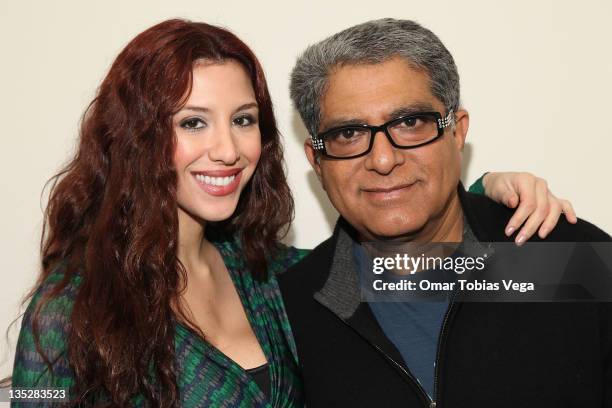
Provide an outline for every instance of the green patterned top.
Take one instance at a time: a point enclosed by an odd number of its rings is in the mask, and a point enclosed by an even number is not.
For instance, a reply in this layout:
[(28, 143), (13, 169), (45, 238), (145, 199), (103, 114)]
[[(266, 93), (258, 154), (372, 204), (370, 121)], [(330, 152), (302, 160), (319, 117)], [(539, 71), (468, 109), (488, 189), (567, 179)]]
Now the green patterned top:
[[(237, 407), (261, 408), (280, 407), (303, 407), (303, 391), (299, 376), (296, 349), (277, 283), (276, 276), (305, 256), (309, 251), (286, 246), (269, 264), (269, 278), (265, 283), (253, 279), (244, 262), (238, 241), (231, 240), (216, 244), (235, 285), (249, 321), (267, 359), (270, 367), (271, 395), (268, 400), (251, 376), (225, 355), (182, 324), (175, 322), (175, 346), (177, 375), (182, 407), (232, 408)], [(12, 388), (61, 388), (68, 389), (74, 384), (74, 375), (67, 360), (65, 345), (69, 330), (69, 317), (80, 279), (76, 277), (58, 297), (49, 302), (42, 311), (40, 320), (41, 346), (53, 364), (53, 373), (49, 372), (41, 357), (35, 349), (32, 331), (32, 313), (41, 296), (62, 279), (62, 273), (58, 271), (50, 275), (34, 296), (24, 315), (15, 358)], [(484, 194), (481, 177), (470, 188), (471, 192)], [(134, 396), (134, 406), (144, 406), (144, 401), (141, 396)], [(32, 406), (27, 403), (13, 403), (11, 407)]]
[[(258, 407), (303, 407), (303, 391), (299, 376), (296, 350), (282, 302), (275, 275), (283, 271), (305, 256), (308, 251), (284, 247), (280, 253), (269, 262), (269, 279), (264, 282), (253, 279), (244, 262), (238, 242), (226, 241), (215, 243), (233, 280), (249, 321), (268, 361), (271, 385), (271, 396), (267, 397), (248, 373), (233, 361), (181, 323), (175, 321), (175, 345), (177, 377), (182, 407)], [(62, 279), (62, 272), (52, 273), (34, 296), (25, 313), (18, 342), (13, 373), (12, 388), (61, 388), (68, 389), (74, 384), (74, 375), (67, 360), (65, 345), (68, 337), (70, 312), (75, 298), (80, 278), (76, 278), (61, 295), (48, 303), (42, 311), (40, 321), (41, 345), (53, 364), (53, 373), (50, 372), (35, 348), (32, 330), (32, 313), (41, 296)], [(133, 396), (133, 406), (145, 406), (144, 399), (140, 396)], [(11, 406), (15, 407), (32, 405), (13, 402)], [(47, 406), (54, 405), (48, 401)]]

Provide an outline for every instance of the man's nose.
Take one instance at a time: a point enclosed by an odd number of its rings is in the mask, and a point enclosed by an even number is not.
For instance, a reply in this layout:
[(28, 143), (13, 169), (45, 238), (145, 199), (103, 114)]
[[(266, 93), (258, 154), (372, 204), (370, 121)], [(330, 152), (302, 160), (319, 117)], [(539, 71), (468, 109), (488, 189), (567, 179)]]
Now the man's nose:
[(231, 165), (239, 160), (240, 154), (236, 139), (233, 134), (231, 126), (223, 126), (218, 128), (213, 137), (215, 138), (214, 142), (209, 151), (209, 158), (213, 161)]
[(404, 157), (400, 149), (395, 148), (388, 139), (386, 133), (382, 130), (380, 130), (371, 136), (374, 138), (372, 149), (366, 157), (365, 165), (368, 170), (372, 170), (382, 174), (388, 174), (397, 166), (404, 162)]

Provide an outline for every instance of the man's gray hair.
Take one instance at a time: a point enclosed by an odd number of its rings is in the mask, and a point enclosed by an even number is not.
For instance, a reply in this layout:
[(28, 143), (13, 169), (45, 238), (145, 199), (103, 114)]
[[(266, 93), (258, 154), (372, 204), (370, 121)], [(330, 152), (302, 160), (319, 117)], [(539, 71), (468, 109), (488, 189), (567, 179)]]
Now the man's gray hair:
[(413, 21), (387, 18), (366, 22), (349, 28), (307, 48), (305, 52), (299, 57), (291, 75), (290, 90), (291, 98), (311, 136), (317, 134), (321, 119), (320, 102), (326, 90), (327, 80), (333, 68), (346, 64), (373, 64), (380, 63), (397, 56), (404, 58), (410, 65), (424, 70), (429, 74), (431, 91), (448, 109), (456, 110), (459, 106), (460, 92), (459, 77), (453, 57), (435, 34)]

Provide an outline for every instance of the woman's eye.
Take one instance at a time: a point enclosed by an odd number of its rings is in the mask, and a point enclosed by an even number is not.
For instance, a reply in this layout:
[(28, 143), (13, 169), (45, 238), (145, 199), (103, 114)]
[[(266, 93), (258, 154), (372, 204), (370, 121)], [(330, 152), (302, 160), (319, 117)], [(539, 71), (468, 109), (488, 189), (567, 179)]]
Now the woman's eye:
[(237, 118), (234, 119), (234, 124), (241, 127), (246, 127), (254, 124), (255, 122), (255, 118), (249, 115), (245, 115), (247, 116), (241, 116)]
[(180, 126), (185, 129), (190, 130), (194, 130), (202, 128), (206, 126), (206, 124), (202, 119), (198, 118), (188, 118), (180, 123)]

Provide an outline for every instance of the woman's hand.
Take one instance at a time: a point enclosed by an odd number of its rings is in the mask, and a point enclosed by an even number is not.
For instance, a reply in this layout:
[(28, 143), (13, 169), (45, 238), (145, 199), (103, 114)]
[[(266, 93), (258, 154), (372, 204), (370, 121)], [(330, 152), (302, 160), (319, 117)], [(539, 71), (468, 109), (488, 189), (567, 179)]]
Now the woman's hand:
[(507, 236), (512, 235), (522, 225), (521, 229), (514, 240), (519, 246), (532, 236), (538, 230), (539, 238), (545, 238), (556, 225), (560, 215), (564, 214), (568, 222), (573, 223), (577, 222), (576, 214), (570, 202), (556, 197), (551, 193), (545, 180), (525, 172), (492, 172), (485, 175), (482, 181), (486, 196), (496, 201), (516, 210), (506, 227), (505, 232)]

